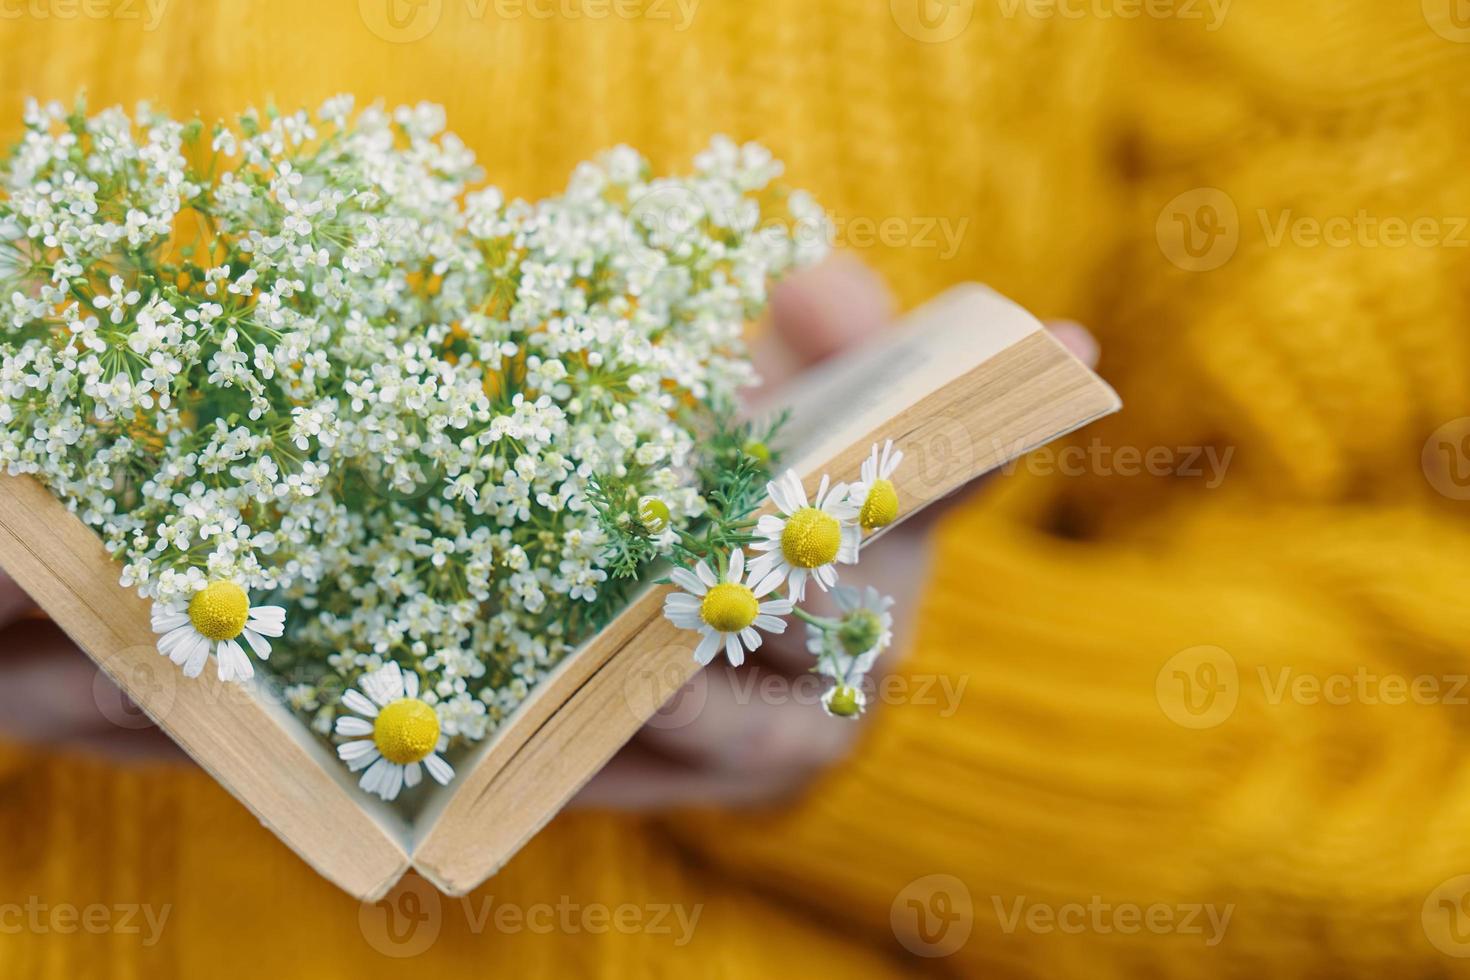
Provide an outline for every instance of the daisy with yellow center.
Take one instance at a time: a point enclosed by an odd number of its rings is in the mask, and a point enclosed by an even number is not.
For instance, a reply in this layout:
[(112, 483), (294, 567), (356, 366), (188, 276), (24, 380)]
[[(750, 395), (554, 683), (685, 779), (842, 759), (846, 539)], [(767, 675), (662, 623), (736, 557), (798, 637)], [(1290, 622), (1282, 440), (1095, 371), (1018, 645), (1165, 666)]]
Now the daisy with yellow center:
[(223, 681), (246, 681), (255, 675), (252, 664), (240, 642), (242, 638), (259, 659), (268, 660), (271, 648), (265, 637), (280, 637), (284, 630), (285, 609), (276, 605), (251, 606), (248, 594), (237, 584), (226, 579), (211, 583), (194, 594), (187, 605), (154, 604), (151, 618), (153, 631), (162, 635), (158, 642), (158, 650), (184, 669), (184, 676), (194, 678), (201, 674), (212, 652), (216, 658), (219, 678)]
[(705, 560), (699, 561), (692, 572), (686, 569), (675, 569), (670, 577), (683, 591), (670, 594), (665, 601), (665, 616), (678, 628), (699, 631), (703, 636), (693, 655), (701, 665), (708, 665), (723, 649), (730, 664), (737, 667), (743, 663), (746, 649), (755, 650), (763, 643), (759, 630), (774, 634), (784, 633), (787, 624), (783, 618), (792, 612), (793, 604), (790, 600), (762, 600), (780, 585), (783, 578), (780, 572), (769, 570), (763, 575), (757, 574), (754, 564), (747, 570), (742, 550), (736, 548), (731, 555), (725, 576), (718, 578)]
[(873, 530), (886, 526), (896, 520), (899, 510), (899, 499), (891, 477), (903, 458), (903, 452), (894, 450), (892, 440), (887, 440), (881, 450), (875, 443), (869, 458), (862, 463), (860, 481), (852, 486), (849, 500), (859, 508), (858, 523), (865, 530)]
[(780, 515), (763, 515), (756, 524), (753, 551), (764, 552), (752, 562), (753, 572), (761, 578), (774, 571), (789, 583), (789, 594), (794, 601), (804, 600), (806, 580), (810, 577), (825, 591), (837, 582), (836, 563), (856, 563), (862, 533), (855, 522), (860, 508), (850, 501), (846, 484), (831, 486), (828, 476), (823, 476), (817, 493), (810, 503), (800, 480), (793, 471), (789, 470), (767, 485), (767, 490)]
[(352, 772), (366, 770), (358, 783), (362, 789), (391, 802), (404, 787), (412, 788), (420, 783), (424, 769), (438, 784), (445, 785), (453, 778), (454, 770), (440, 755), (449, 745), (434, 707), (419, 697), (419, 678), (413, 671), (403, 672), (396, 663), (391, 663), (360, 678), (361, 691), (350, 689), (343, 694), (341, 704), (359, 717), (344, 715), (336, 719), (335, 734), (351, 740), (338, 745), (338, 754)]

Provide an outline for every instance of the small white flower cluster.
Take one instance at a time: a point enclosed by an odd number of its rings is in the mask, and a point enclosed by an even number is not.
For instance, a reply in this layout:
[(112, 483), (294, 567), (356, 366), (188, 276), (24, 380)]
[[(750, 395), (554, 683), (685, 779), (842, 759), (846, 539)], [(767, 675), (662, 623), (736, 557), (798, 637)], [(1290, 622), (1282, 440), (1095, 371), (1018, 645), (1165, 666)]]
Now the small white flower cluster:
[[(293, 706), (325, 734), (333, 728), (345, 691), (391, 664), (423, 682), (409, 684), (436, 713), (434, 742), (482, 739), (566, 653), (605, 622), (627, 595), (607, 574), (608, 536), (585, 492), (599, 475), (662, 502), (675, 529), (704, 515), (709, 488), (699, 475), (701, 435), (730, 412), (737, 389), (755, 381), (742, 340), (743, 324), (763, 308), (770, 279), (820, 255), (822, 215), (808, 197), (773, 187), (781, 168), (763, 148), (717, 140), (686, 178), (653, 178), (646, 160), (623, 147), (577, 169), (564, 193), (533, 205), (481, 188), (474, 158), (433, 105), (357, 111), (341, 97), (310, 113), (249, 112), (213, 128), (170, 120), (143, 104), (133, 113), (30, 104), (23, 141), (0, 169), (0, 467), (37, 476), (94, 528), (124, 565), (124, 582), (157, 602), (156, 624), (177, 631), (169, 651), (194, 674), (212, 650), (230, 652), (229, 677), (250, 676), (238, 635), (262, 658), (272, 649), (251, 624), (278, 625), (270, 605), (251, 611), (248, 596), (270, 596), (287, 614), (271, 663)], [(375, 769), (374, 790), (398, 785)]]

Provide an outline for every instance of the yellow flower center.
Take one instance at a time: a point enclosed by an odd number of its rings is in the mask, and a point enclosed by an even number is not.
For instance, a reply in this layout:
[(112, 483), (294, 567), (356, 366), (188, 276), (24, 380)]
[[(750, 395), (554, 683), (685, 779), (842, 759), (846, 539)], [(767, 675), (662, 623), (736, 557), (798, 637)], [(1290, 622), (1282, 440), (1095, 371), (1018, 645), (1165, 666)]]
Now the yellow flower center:
[(194, 595), (190, 602), (188, 610), (191, 621), (197, 631), (206, 638), (215, 641), (229, 640), (238, 637), (245, 627), (249, 613), (249, 604), (247, 594), (235, 583), (227, 581), (216, 581)]
[(738, 632), (750, 626), (759, 615), (759, 603), (752, 590), (745, 585), (734, 583), (721, 583), (710, 589), (706, 594), (701, 604), (701, 616), (705, 623), (717, 631), (724, 633)]
[(888, 525), (894, 521), (898, 515), (899, 505), (898, 495), (891, 481), (886, 479), (877, 479), (873, 484), (861, 508), (859, 515), (859, 522), (864, 529), (871, 530)]
[(645, 529), (654, 534), (662, 533), (669, 525), (671, 517), (670, 509), (665, 502), (653, 495), (645, 498), (640, 502), (638, 511), (639, 519)]
[(380, 710), (374, 725), (374, 742), (380, 753), (392, 763), (403, 765), (419, 762), (435, 751), (440, 737), (440, 726), (437, 714), (429, 704), (416, 698), (404, 698), (392, 702)]
[(781, 546), (783, 556), (793, 566), (810, 569), (829, 564), (836, 559), (841, 543), (841, 529), (837, 519), (821, 510), (808, 506), (799, 509), (788, 519), (782, 533)]
[(742, 451), (748, 456), (763, 464), (769, 464), (771, 460), (771, 453), (769, 447), (763, 442), (756, 440), (750, 440), (743, 445)]

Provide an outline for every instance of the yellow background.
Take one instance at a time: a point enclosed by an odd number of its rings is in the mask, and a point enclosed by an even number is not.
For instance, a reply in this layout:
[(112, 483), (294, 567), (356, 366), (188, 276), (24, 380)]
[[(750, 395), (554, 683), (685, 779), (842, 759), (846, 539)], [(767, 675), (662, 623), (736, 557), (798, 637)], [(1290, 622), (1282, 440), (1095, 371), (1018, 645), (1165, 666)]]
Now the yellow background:
[[(959, 280), (984, 279), (1043, 315), (1076, 317), (1095, 328), (1127, 412), (1074, 438), (1092, 463), (1028, 467), (948, 520), (909, 675), (966, 680), (958, 712), (913, 705), (880, 711), (859, 753), (792, 810), (763, 816), (561, 817), (468, 906), (427, 897), (433, 942), (414, 960), (385, 958), (377, 920), (315, 876), (202, 774), (120, 769), (17, 747), (0, 749), (0, 903), (171, 905), (162, 941), (0, 928), (0, 974), (7, 977), (800, 975), (1195, 976), (1399, 976), (1462, 973), (1470, 916), (1455, 909), (1470, 873), (1470, 716), (1464, 706), (1271, 696), (1281, 675), (1457, 678), (1468, 671), (1470, 541), (1455, 471), (1422, 464), (1426, 441), (1470, 469), (1458, 419), (1470, 414), (1470, 167), (1466, 167), (1470, 33), (1453, 0), (1234, 0), (1219, 19), (1204, 2), (960, 0), (927, 28), (910, 0), (700, 0), (685, 31), (673, 2), (645, 3), (646, 17), (501, 16), (517, 8), (451, 0), (399, 11), (435, 21), (417, 41), (387, 25), (381, 0), (169, 0), (154, 24), (142, 0), (0, 0), (0, 136), (15, 137), (24, 96), (69, 99), (83, 87), (94, 106), (146, 98), (176, 113), (228, 114), (247, 104), (314, 105), (338, 91), (396, 102), (438, 101), (499, 186), (526, 197), (555, 191), (578, 160), (621, 141), (677, 167), (717, 132), (764, 141), (837, 216), (847, 244), (884, 272), (908, 306)], [(703, 905), (694, 937), (476, 930), (486, 899), (523, 906), (574, 902)], [(1219, 944), (1182, 930), (1005, 928), (1015, 901), (1057, 909), (1094, 900), (1112, 904), (1234, 907)], [(948, 958), (912, 959), (891, 924), (914, 887), (934, 913), (963, 906), (972, 933)], [(1172, 694), (1174, 677), (1226, 677), (1234, 707), (1199, 717)], [(1424, 221), (1432, 240), (1394, 244), (1383, 220)], [(966, 230), (953, 256), (921, 240), (943, 221)], [(1161, 450), (1162, 472), (1130, 474), (1123, 451)], [(1207, 448), (1230, 462), (1221, 481), (1187, 472)], [(861, 232), (884, 221), (909, 232), (872, 246)], [(934, 904), (932, 874), (953, 875), (948, 907)], [(1311, 222), (1347, 231), (1314, 244)]]

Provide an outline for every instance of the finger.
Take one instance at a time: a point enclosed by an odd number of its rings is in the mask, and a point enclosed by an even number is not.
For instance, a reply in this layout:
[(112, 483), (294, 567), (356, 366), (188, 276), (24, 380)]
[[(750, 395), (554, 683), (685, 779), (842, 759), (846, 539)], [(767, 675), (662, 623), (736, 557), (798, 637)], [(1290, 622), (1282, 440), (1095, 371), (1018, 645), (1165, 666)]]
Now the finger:
[(840, 253), (817, 265), (797, 272), (773, 288), (770, 307), (770, 328), (753, 348), (752, 358), (763, 381), (762, 399), (803, 370), (841, 352), (863, 344), (890, 324), (894, 314), (894, 299), (878, 275), (855, 257)]
[(1074, 356), (1090, 367), (1096, 367), (1100, 354), (1100, 346), (1092, 333), (1079, 322), (1068, 320), (1053, 320), (1046, 323), (1046, 327), (1057, 340)]

